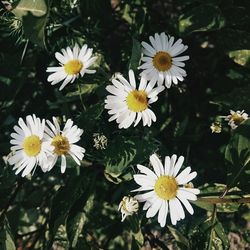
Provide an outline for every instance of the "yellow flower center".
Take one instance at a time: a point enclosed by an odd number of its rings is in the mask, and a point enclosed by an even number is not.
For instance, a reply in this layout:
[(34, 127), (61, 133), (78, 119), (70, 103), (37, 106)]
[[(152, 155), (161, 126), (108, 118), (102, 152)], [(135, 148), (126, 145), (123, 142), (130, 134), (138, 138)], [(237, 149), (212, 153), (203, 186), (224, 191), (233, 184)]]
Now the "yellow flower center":
[(168, 176), (160, 176), (157, 180), (155, 184), (154, 189), (155, 193), (161, 198), (165, 200), (170, 200), (174, 198), (176, 196), (178, 188), (178, 185), (174, 177)]
[(241, 124), (244, 120), (244, 118), (242, 117), (243, 116), (236, 113), (235, 113), (231, 116), (231, 120), (233, 120), (236, 125), (237, 125)]
[(140, 112), (146, 109), (147, 109), (148, 105), (148, 101), (147, 94), (145, 91), (141, 90), (134, 90), (130, 92), (127, 97), (126, 100), (128, 107), (131, 111), (138, 112)]
[(62, 136), (63, 135), (58, 135), (54, 137), (52, 141), (51, 145), (54, 146), (54, 153), (56, 153), (58, 155), (63, 155), (67, 153), (68, 153), (68, 152), (70, 148), (69, 142), (67, 138)]
[(71, 60), (64, 65), (64, 69), (67, 74), (72, 75), (80, 73), (80, 72), (83, 67), (83, 63), (81, 61), (77, 60)]
[(31, 157), (35, 156), (39, 154), (41, 150), (41, 141), (39, 137), (35, 135), (32, 135), (25, 138), (23, 144), (23, 149), (27, 156)]
[(156, 69), (160, 71), (166, 71), (170, 69), (172, 65), (172, 58), (169, 53), (162, 51), (156, 53), (153, 59), (153, 64)]

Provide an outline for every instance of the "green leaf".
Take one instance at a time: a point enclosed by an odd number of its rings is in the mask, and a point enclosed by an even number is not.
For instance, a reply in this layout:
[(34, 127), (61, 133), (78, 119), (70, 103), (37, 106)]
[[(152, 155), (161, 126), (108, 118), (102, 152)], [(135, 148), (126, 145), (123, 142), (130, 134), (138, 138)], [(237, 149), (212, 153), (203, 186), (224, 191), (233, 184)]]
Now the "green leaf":
[[(201, 192), (201, 196), (204, 196), (208, 198), (217, 198), (221, 195), (222, 195), (226, 188), (226, 184), (213, 183), (215, 184), (205, 184), (199, 188)], [(220, 203), (218, 204), (217, 205), (217, 212), (224, 213), (232, 213), (237, 211), (240, 206), (240, 204), (234, 203)], [(212, 212), (214, 205), (210, 203), (199, 199), (195, 201), (192, 201), (192, 205), (193, 204), (201, 208)], [(226, 197), (227, 198), (239, 198), (242, 196), (238, 195), (233, 195), (229, 193)]]
[(238, 64), (249, 68), (250, 66), (250, 50), (235, 50), (237, 51), (232, 51), (228, 53), (230, 58), (231, 58), (235, 61), (234, 62)]
[[(239, 87), (234, 89), (230, 92), (220, 96), (218, 96), (212, 101), (215, 103), (222, 105), (229, 110), (232, 108), (232, 102), (234, 106), (234, 109), (238, 109), (236, 110), (242, 109), (249, 110), (250, 108), (250, 97), (249, 99), (250, 86), (245, 86), (243, 87)], [(240, 78), (242, 82), (244, 77), (244, 76), (240, 76), (243, 78)]]
[(131, 58), (129, 64), (129, 68), (135, 71), (136, 71), (139, 65), (139, 64), (141, 57), (141, 45), (139, 41), (134, 38), (133, 39), (133, 45), (132, 49)]
[[(84, 193), (80, 199), (75, 203), (70, 212), (66, 222), (66, 226), (68, 238), (70, 243), (71, 247), (76, 247), (78, 240), (83, 229), (84, 225), (88, 219), (88, 214), (93, 207), (94, 203), (94, 195), (89, 196), (89, 194), (91, 190), (92, 185), (90, 185), (89, 188), (90, 190), (84, 192)], [(93, 181), (92, 179), (92, 183), (94, 183)]]
[(190, 247), (189, 240), (181, 233), (176, 229), (170, 226), (167, 226), (170, 232), (177, 242), (181, 244), (182, 246), (184, 245), (188, 250)]
[(78, 176), (76, 177), (71, 177), (69, 181), (67, 182), (65, 186), (61, 187), (57, 192), (52, 201), (50, 213), (49, 224), (51, 243), (60, 225), (65, 224), (65, 221), (68, 214), (75, 201), (80, 197), (83, 192), (83, 186), (84, 188), (82, 177)]
[(220, 9), (217, 6), (205, 4), (197, 7), (191, 10), (180, 16), (179, 21), (179, 30), (181, 33), (188, 34), (194, 32), (201, 31), (205, 31), (216, 30), (220, 29), (224, 26), (225, 22), (224, 18), (221, 13)]
[(113, 141), (109, 142), (108, 146), (105, 152), (105, 167), (106, 165), (105, 172), (113, 177), (117, 177), (124, 173), (124, 172), (128, 167), (130, 165), (137, 164), (141, 163), (147, 159), (149, 155), (153, 153), (157, 148), (157, 146), (154, 141), (147, 140), (145, 139), (141, 139), (137, 137), (132, 137), (129, 139), (121, 136), (117, 136)]
[(135, 239), (134, 234), (132, 237), (131, 247), (130, 250), (140, 250), (142, 246), (139, 241)]
[(68, 218), (67, 227), (67, 233), (71, 247), (75, 247), (77, 245), (78, 239), (81, 233), (86, 220), (86, 216), (84, 212), (79, 212), (81, 213), (78, 213), (72, 218), (69, 220)]
[(216, 224), (214, 228), (215, 231), (217, 235), (222, 241), (224, 248), (224, 249), (228, 249), (229, 245), (229, 242), (227, 234), (225, 232), (223, 227), (221, 223), (217, 220)]
[(46, 23), (49, 10), (49, 7), (48, 0), (20, 0), (16, 5), (12, 11), (16, 16), (18, 18), (22, 21), (23, 25), (24, 34), (26, 38), (40, 46), (44, 47), (45, 45), (45, 36), (44, 31)]
[(247, 187), (250, 183), (249, 169), (250, 165), (250, 118), (240, 125), (235, 129), (233, 134), (227, 147), (225, 153), (225, 158), (227, 162), (228, 166), (227, 175), (227, 186), (230, 188), (236, 186), (243, 187)]
[(97, 84), (82, 84), (80, 88), (80, 92), (78, 91), (70, 92), (66, 94), (66, 98), (67, 97), (79, 96), (80, 94), (83, 95), (88, 95), (92, 93), (97, 89), (99, 85)]
[(16, 248), (11, 231), (11, 230), (8, 223), (7, 219), (4, 220), (4, 225), (0, 226), (0, 249), (3, 250), (16, 250)]
[(89, 129), (95, 126), (96, 125), (96, 121), (100, 118), (102, 113), (103, 113), (104, 109), (104, 107), (103, 102), (99, 102), (101, 103), (97, 103), (91, 106), (84, 112), (83, 111), (79, 118), (79, 123), (83, 125), (82, 126)]

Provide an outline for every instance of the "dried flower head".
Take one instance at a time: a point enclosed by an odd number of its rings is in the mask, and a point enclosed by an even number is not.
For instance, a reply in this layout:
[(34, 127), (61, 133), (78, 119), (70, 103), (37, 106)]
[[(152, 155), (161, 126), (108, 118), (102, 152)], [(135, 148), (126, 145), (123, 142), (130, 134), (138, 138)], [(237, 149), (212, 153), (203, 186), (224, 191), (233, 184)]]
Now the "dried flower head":
[(126, 217), (132, 215), (138, 211), (139, 207), (139, 203), (137, 199), (133, 197), (128, 196), (124, 196), (122, 200), (119, 205), (118, 210), (120, 210), (122, 214), (122, 222), (124, 221)]

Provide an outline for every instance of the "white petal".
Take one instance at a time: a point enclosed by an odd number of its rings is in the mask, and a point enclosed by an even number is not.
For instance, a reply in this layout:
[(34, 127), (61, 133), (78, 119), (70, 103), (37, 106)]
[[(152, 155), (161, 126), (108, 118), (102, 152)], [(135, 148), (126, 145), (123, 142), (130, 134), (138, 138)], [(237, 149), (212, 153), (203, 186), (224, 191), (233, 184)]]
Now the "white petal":
[(129, 70), (129, 77), (130, 83), (133, 88), (136, 88), (136, 84), (135, 77), (133, 70)]
[(56, 59), (61, 63), (64, 64), (67, 62), (67, 58), (64, 57), (61, 53), (57, 52), (55, 54)]
[(156, 199), (156, 200), (148, 210), (146, 214), (146, 217), (149, 218), (154, 217), (157, 213), (159, 210), (161, 206), (164, 201), (165, 200), (160, 199)]
[(134, 174), (136, 175), (133, 175), (133, 177), (136, 183), (142, 186), (149, 186), (154, 187), (155, 182), (153, 178), (147, 175), (138, 174)]
[(185, 179), (191, 171), (191, 169), (192, 168), (188, 167), (186, 168), (176, 177), (176, 181), (179, 183), (183, 183), (181, 182), (185, 181)]
[(147, 175), (154, 180), (158, 179), (157, 178), (157, 177), (153, 171), (146, 167), (142, 165), (138, 164), (137, 163), (137, 167), (140, 172)]
[(169, 175), (170, 169), (170, 158), (171, 157), (167, 156), (165, 158), (164, 168), (165, 172), (165, 175)]
[(60, 90), (62, 90), (72, 79), (72, 75), (68, 75), (64, 81), (63, 82), (59, 89)]
[(156, 53), (156, 50), (151, 46), (147, 43), (143, 41), (142, 43), (141, 43), (144, 48), (151, 53), (154, 54)]
[(164, 175), (164, 171), (163, 166), (161, 162), (157, 156), (158, 155), (154, 154), (150, 156), (150, 161), (153, 167), (155, 172), (158, 177), (162, 175)]
[(175, 177), (178, 173), (180, 169), (183, 164), (184, 160), (184, 157), (182, 156), (181, 155), (178, 159), (177, 163), (175, 164), (174, 171), (174, 175)]
[(63, 154), (61, 157), (61, 173), (63, 174), (65, 172), (66, 168), (66, 158)]
[(188, 200), (184, 198), (180, 198), (177, 193), (177, 196), (180, 200), (187, 210), (191, 215), (195, 212), (194, 211), (191, 205)]
[(161, 227), (164, 227), (166, 223), (166, 221), (168, 210), (168, 203), (165, 201), (163, 201), (159, 211), (158, 218), (158, 222), (160, 223)]
[(181, 200), (183, 198), (185, 199), (194, 201), (197, 200), (197, 196), (196, 195), (192, 193), (187, 191), (186, 189), (180, 188), (179, 188), (177, 192), (178, 198), (179, 196)]

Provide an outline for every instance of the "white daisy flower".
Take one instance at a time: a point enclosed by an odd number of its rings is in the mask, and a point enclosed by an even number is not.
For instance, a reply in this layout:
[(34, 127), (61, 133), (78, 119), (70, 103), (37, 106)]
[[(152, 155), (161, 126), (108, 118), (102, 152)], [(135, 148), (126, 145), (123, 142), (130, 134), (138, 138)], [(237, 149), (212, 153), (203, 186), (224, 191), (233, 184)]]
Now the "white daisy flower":
[(119, 205), (118, 210), (121, 210), (122, 215), (122, 219), (121, 221), (123, 222), (127, 216), (130, 216), (137, 212), (139, 208), (139, 205), (138, 200), (133, 197), (128, 196), (124, 196), (122, 200)]
[(244, 110), (240, 111), (236, 111), (236, 112), (232, 110), (230, 110), (230, 115), (229, 115), (225, 117), (225, 121), (229, 121), (228, 124), (232, 129), (236, 129), (240, 124), (249, 118), (247, 113), (244, 112)]
[(46, 165), (48, 155), (52, 154), (53, 147), (48, 143), (44, 139), (45, 122), (44, 118), (42, 121), (34, 115), (32, 116), (30, 115), (26, 117), (26, 122), (21, 118), (19, 118), (18, 123), (19, 126), (14, 126), (15, 133), (12, 133), (11, 136), (13, 139), (9, 142), (15, 146), (10, 147), (13, 152), (13, 156), (8, 159), (9, 164), (14, 166), (13, 170), (16, 170), (15, 175), (22, 171), (22, 177), (23, 177), (31, 173), (33, 169), (39, 164), (42, 168), (45, 163)]
[(111, 116), (109, 121), (117, 120), (115, 121), (119, 124), (119, 128), (127, 128), (131, 126), (134, 121), (134, 127), (139, 123), (142, 118), (143, 126), (151, 126), (152, 122), (156, 122), (156, 117), (153, 111), (149, 108), (151, 104), (157, 101), (158, 95), (165, 87), (161, 86), (154, 88), (154, 85), (147, 83), (146, 79), (142, 75), (140, 82), (138, 89), (137, 90), (136, 83), (134, 73), (132, 70), (129, 70), (129, 82), (120, 74), (117, 75), (117, 79), (112, 79), (113, 85), (107, 85), (106, 90), (112, 94), (107, 96), (105, 103), (106, 103), (105, 108), (110, 110), (108, 112)]
[(186, 66), (183, 61), (189, 60), (189, 56), (178, 56), (188, 49), (188, 47), (182, 43), (182, 39), (178, 39), (174, 44), (174, 37), (168, 37), (164, 32), (159, 35), (157, 32), (154, 36), (149, 37), (151, 44), (145, 43), (147, 42), (142, 42), (144, 56), (142, 58), (143, 64), (138, 68), (143, 70), (142, 73), (146, 75), (147, 79), (153, 83), (158, 82), (158, 85), (162, 85), (164, 81), (167, 88), (171, 88), (171, 83), (177, 84), (179, 81), (183, 81), (186, 75), (186, 71), (182, 67)]
[(53, 124), (48, 120), (46, 121), (49, 127), (45, 127), (45, 135), (46, 139), (54, 148), (53, 155), (49, 157), (49, 163), (43, 169), (43, 171), (50, 171), (57, 162), (58, 157), (61, 157), (61, 173), (64, 173), (66, 169), (66, 155), (70, 155), (78, 165), (81, 165), (80, 161), (84, 157), (85, 149), (74, 144), (79, 141), (82, 134), (83, 130), (79, 128), (75, 125), (73, 127), (73, 121), (70, 119), (68, 119), (62, 131), (60, 130), (60, 126), (56, 118), (53, 116)]
[(194, 214), (194, 211), (188, 200), (192, 200), (193, 201), (197, 199), (196, 195), (200, 193), (199, 189), (197, 189), (190, 187), (189, 182), (196, 177), (197, 173), (196, 172), (192, 172), (190, 167), (185, 168), (179, 175), (178, 173), (184, 161), (184, 157), (180, 156), (177, 161), (177, 156), (173, 155), (172, 157), (166, 156), (164, 166), (156, 155), (155, 153), (150, 157), (150, 161), (153, 167), (154, 171), (153, 171), (146, 167), (138, 164), (137, 167), (142, 174), (134, 174), (134, 181), (142, 187), (132, 191), (150, 191), (145, 193), (134, 196), (140, 202), (145, 202), (142, 210), (147, 210), (146, 216), (147, 218), (154, 217), (158, 212), (158, 221), (163, 228), (165, 226), (168, 212), (169, 211), (172, 224), (176, 225), (177, 221), (185, 218), (183, 204), (190, 214)]
[(86, 44), (80, 49), (77, 43), (71, 51), (70, 47), (61, 50), (61, 53), (57, 52), (55, 54), (56, 59), (58, 60), (61, 66), (57, 67), (48, 67), (46, 71), (49, 72), (54, 72), (47, 78), (48, 82), (51, 82), (51, 85), (54, 85), (62, 81), (64, 82), (62, 84), (58, 90), (62, 90), (69, 82), (73, 83), (79, 76), (79, 74), (82, 78), (85, 73), (92, 74), (96, 72), (96, 70), (92, 70), (88, 68), (96, 61), (97, 57), (91, 57), (93, 49), (92, 48), (88, 48)]

